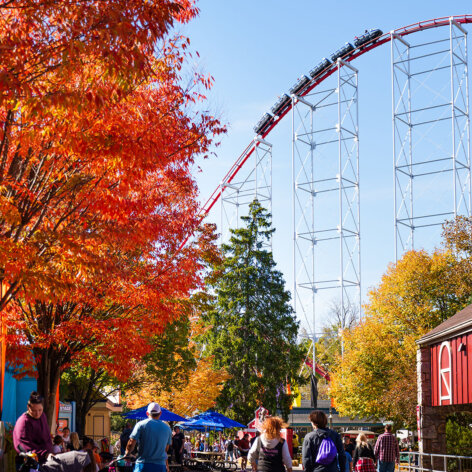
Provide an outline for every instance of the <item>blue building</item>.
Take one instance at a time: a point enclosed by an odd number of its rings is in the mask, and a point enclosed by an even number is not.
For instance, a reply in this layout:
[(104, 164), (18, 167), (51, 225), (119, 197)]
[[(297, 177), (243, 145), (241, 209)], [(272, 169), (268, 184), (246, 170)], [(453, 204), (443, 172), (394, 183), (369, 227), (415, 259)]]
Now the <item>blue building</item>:
[[(7, 368), (5, 377), (3, 409), (2, 420), (8, 428), (16, 423), (17, 418), (26, 411), (30, 393), (37, 390), (37, 379), (29, 376), (18, 379), (14, 379), (15, 370), (11, 368)], [(76, 406), (75, 402), (66, 403), (60, 402), (58, 421), (61, 430), (66, 425), (71, 431), (75, 431)]]
[(8, 367), (6, 369), (4, 384), (3, 410), (2, 419), (6, 424), (7, 428), (10, 423), (13, 426), (20, 415), (26, 411), (27, 405), (31, 392), (37, 390), (37, 383), (36, 378), (27, 376), (20, 379), (15, 379), (14, 376), (15, 370)]

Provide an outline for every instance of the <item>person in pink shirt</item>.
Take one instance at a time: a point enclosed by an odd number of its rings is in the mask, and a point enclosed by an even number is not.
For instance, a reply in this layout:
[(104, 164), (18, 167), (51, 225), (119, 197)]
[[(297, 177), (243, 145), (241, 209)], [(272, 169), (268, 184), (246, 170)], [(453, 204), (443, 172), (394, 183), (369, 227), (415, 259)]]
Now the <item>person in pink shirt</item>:
[(44, 463), (49, 455), (53, 452), (53, 445), (50, 433), (50, 428), (48, 424), (46, 416), (43, 410), (43, 398), (36, 392), (32, 392), (27, 405), (27, 411), (20, 416), (17, 420), (13, 432), (13, 441), (15, 450), (19, 453), (23, 451), (31, 452), (35, 452), (38, 456), (40, 463)]

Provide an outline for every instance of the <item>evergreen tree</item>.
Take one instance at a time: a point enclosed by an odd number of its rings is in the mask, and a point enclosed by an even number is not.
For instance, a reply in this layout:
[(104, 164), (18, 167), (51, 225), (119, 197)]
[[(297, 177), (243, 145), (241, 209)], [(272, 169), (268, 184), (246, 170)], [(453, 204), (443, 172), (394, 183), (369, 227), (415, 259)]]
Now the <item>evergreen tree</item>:
[(285, 288), (285, 282), (280, 271), (276, 270), (272, 253), (264, 247), (264, 242), (268, 241), (275, 230), (271, 228), (270, 215), (256, 199), (250, 206), (249, 216), (242, 218), (245, 227), (231, 231), (230, 243), (222, 247), (224, 258), (220, 266), (216, 268), (220, 273), (213, 288), (216, 294), (214, 307), (205, 315), (205, 320), (212, 328), (207, 332), (205, 341), (217, 367), (224, 367), (231, 376), (217, 400), (218, 407), (229, 415), (243, 422), (251, 421), (258, 406), (262, 405), (275, 415), (277, 408), (285, 418), (289, 412), (292, 396), (286, 393), (286, 383), (296, 380), (303, 357), (302, 349), (297, 345), (298, 324), (290, 304), (290, 294)]

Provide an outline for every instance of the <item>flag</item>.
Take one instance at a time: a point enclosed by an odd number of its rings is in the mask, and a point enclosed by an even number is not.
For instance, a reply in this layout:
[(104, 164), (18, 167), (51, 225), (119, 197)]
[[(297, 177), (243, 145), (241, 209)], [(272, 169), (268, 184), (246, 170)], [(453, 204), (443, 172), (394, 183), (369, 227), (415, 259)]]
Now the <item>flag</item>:
[(316, 374), (311, 374), (311, 407), (313, 408), (317, 408), (318, 389), (317, 386), (318, 380), (315, 375)]

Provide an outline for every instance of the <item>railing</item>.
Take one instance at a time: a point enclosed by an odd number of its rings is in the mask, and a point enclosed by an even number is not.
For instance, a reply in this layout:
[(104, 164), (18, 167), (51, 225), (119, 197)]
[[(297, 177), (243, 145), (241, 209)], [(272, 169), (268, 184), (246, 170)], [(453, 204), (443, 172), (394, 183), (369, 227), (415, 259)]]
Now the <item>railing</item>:
[(424, 472), (472, 472), (472, 457), (468, 456), (461, 456), (425, 453), (413, 452), (400, 452), (400, 459), (399, 472)]

